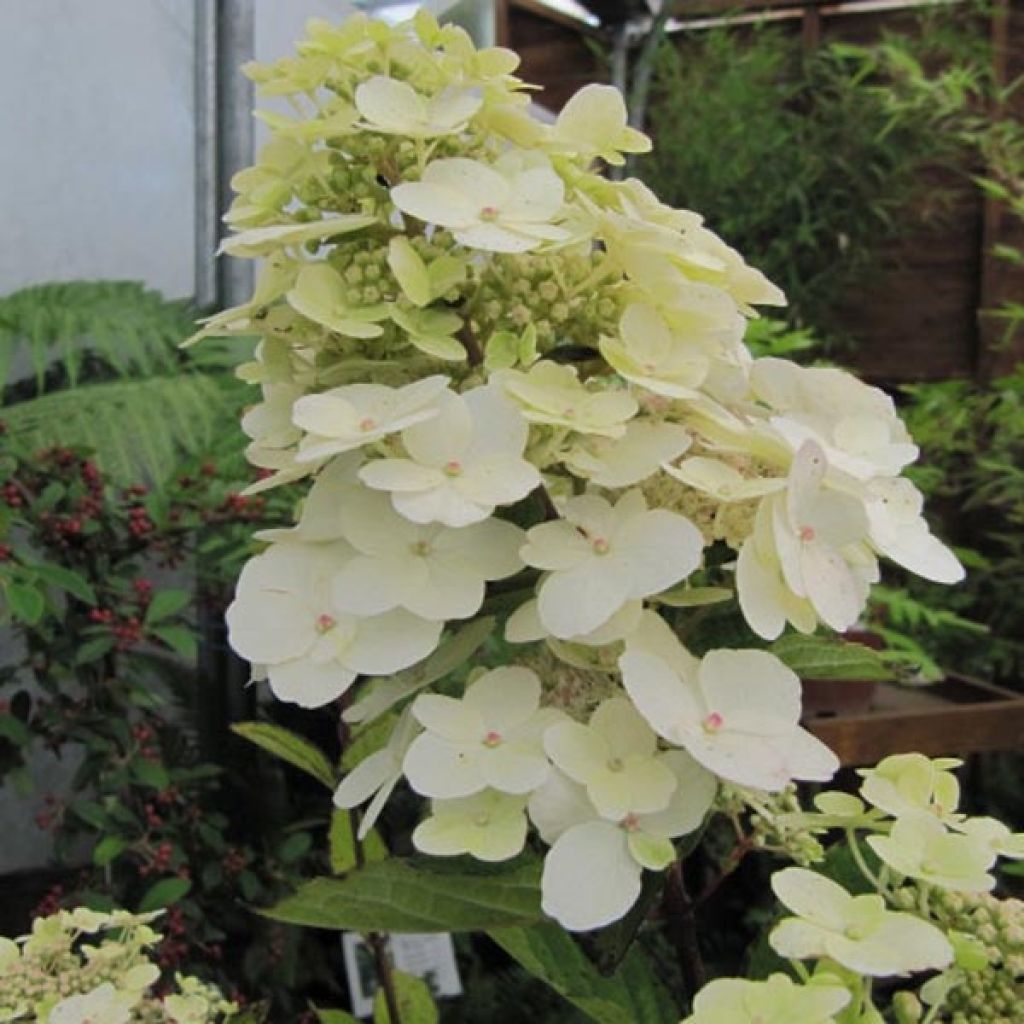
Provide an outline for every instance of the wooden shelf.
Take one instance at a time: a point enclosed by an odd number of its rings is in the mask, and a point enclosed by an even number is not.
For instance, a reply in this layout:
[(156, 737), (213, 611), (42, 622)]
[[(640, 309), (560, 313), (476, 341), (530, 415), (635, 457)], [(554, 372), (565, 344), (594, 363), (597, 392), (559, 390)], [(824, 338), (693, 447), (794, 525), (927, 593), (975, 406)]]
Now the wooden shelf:
[(1024, 695), (975, 680), (962, 677), (951, 677), (937, 684), (921, 687), (880, 683), (870, 709), (864, 713), (809, 717), (803, 724), (837, 753), (843, 766), (860, 766), (873, 764), (888, 755), (915, 751), (931, 756), (952, 756), (991, 751), (1024, 750)]

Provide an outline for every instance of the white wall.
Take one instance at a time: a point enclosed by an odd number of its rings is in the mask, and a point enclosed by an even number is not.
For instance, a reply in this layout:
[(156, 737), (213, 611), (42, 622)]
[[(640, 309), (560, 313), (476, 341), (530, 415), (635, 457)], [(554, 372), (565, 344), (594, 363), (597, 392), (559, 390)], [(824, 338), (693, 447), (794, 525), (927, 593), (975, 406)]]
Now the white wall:
[(194, 276), (193, 3), (183, 0), (0, 0), (0, 240), (0, 293), (45, 280), (84, 278), (138, 278), (174, 297), (192, 294)]

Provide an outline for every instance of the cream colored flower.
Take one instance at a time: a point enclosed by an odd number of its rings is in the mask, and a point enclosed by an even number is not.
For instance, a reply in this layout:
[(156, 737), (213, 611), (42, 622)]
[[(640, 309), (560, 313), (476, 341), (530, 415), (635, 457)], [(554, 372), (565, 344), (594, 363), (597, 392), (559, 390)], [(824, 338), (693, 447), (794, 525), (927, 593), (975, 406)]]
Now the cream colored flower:
[(411, 840), (418, 851), (435, 856), (448, 856), (467, 854), (485, 862), (496, 862), (506, 860), (521, 852), (525, 843), (528, 825), (525, 810), (527, 799), (526, 795), (511, 795), (491, 788), (467, 797), (433, 800), (431, 806), (431, 815), (416, 827)]
[(630, 601), (648, 597), (678, 583), (698, 567), (704, 546), (699, 532), (687, 518), (663, 509), (649, 510), (639, 489), (625, 493), (614, 506), (594, 493), (572, 498), (564, 503), (562, 519), (530, 528), (521, 555), (526, 563), (548, 573), (538, 586), (538, 613), (543, 626), (555, 637), (566, 639), (595, 631)]
[(355, 106), (365, 122), (360, 126), (376, 132), (408, 136), (414, 138), (427, 138), (453, 134), (462, 131), (482, 104), (482, 97), (472, 90), (449, 88), (428, 99), (423, 97), (408, 83), (377, 74), (356, 87), (354, 98)]
[(651, 139), (642, 132), (628, 126), (626, 105), (619, 90), (613, 86), (589, 84), (576, 92), (563, 107), (549, 135), (549, 142), (555, 149), (570, 152), (588, 161), (598, 156), (611, 165), (621, 165), (625, 162), (622, 153), (645, 153), (651, 150)]
[(546, 241), (563, 241), (570, 237), (568, 231), (552, 223), (561, 213), (564, 201), (564, 185), (556, 173), (546, 165), (520, 167), (509, 161), (500, 161), (492, 167), (477, 161), (459, 157), (434, 161), (426, 167), (420, 181), (399, 184), (391, 189), (391, 199), (403, 213), (429, 223), (450, 229), (458, 242), (470, 248), (499, 252), (518, 253), (535, 249)]
[(874, 977), (888, 977), (918, 971), (943, 969), (953, 961), (953, 950), (943, 933), (933, 925), (909, 913), (888, 911), (881, 896), (874, 893), (854, 897), (834, 881), (807, 869), (787, 868), (772, 875), (771, 883), (776, 896), (796, 917), (784, 919), (769, 935), (769, 944), (779, 955), (794, 959), (829, 958), (852, 971)]

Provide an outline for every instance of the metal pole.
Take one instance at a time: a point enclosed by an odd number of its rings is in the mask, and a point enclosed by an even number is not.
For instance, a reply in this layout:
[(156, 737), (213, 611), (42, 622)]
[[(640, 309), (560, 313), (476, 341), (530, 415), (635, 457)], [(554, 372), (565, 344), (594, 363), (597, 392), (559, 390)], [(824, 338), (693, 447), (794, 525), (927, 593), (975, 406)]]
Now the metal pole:
[(232, 306), (246, 302), (252, 290), (253, 272), (252, 263), (227, 257), (216, 258), (214, 252), (223, 233), (221, 219), (231, 200), (230, 180), (237, 171), (249, 165), (253, 160), (252, 86), (240, 71), (241, 65), (252, 58), (254, 50), (254, 0), (195, 0), (196, 48), (195, 64), (196, 112), (196, 248), (195, 299), (200, 308)]

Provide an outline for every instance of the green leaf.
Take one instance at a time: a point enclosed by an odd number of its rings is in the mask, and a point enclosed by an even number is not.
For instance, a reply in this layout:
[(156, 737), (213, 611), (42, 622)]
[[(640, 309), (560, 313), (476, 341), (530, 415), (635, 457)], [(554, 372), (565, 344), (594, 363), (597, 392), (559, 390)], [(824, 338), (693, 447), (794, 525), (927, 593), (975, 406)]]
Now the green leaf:
[(418, 932), (467, 931), (527, 925), (541, 921), (538, 862), (493, 873), (473, 874), (432, 862), (428, 864), (393, 858), (367, 865), (343, 878), (317, 878), (302, 885), (296, 893), (261, 914), (286, 923), (337, 930)]
[(137, 912), (147, 912), (164, 908), (178, 902), (190, 891), (192, 884), (189, 879), (173, 877), (160, 880), (149, 888), (142, 898), (137, 908)]
[(105, 830), (109, 829), (111, 822), (103, 808), (97, 803), (89, 801), (77, 801), (72, 803), (70, 809), (86, 823), (100, 830)]
[(807, 679), (848, 679), (881, 681), (892, 679), (893, 675), (878, 652), (861, 644), (812, 636), (788, 634), (775, 641), (769, 649), (800, 677)]
[(18, 583), (10, 583), (6, 589), (6, 598), (11, 612), (14, 617), (28, 625), (34, 625), (39, 622), (45, 608), (45, 600), (43, 594), (35, 587), (31, 585)]
[(291, 864), (301, 859), (312, 848), (312, 838), (308, 832), (298, 832), (289, 836), (281, 844), (277, 851), (279, 859), (286, 864)]
[(132, 772), (138, 782), (153, 789), (160, 790), (166, 789), (170, 784), (170, 776), (165, 766), (157, 762), (145, 760), (141, 757), (132, 762)]
[[(394, 969), (391, 975), (396, 998), (398, 1013), (402, 1024), (437, 1024), (440, 1017), (428, 986), (424, 980)], [(373, 1013), (373, 1024), (393, 1024), (383, 988), (379, 986), (374, 998)]]
[(40, 563), (31, 566), (31, 571), (44, 582), (63, 590), (71, 594), (87, 604), (95, 605), (97, 600), (93, 589), (86, 579), (79, 574), (62, 566), (49, 563)]
[(359, 1024), (359, 1020), (346, 1011), (338, 1009), (325, 1009), (313, 1007), (313, 1011), (316, 1015), (318, 1021), (322, 1024)]
[(25, 724), (15, 715), (3, 712), (0, 716), (0, 738), (6, 739), (17, 746), (24, 746), (31, 741), (31, 733)]
[(230, 726), (233, 732), (279, 758), (302, 770), (333, 791), (337, 784), (336, 774), (327, 757), (311, 742), (283, 728), (270, 723), (256, 722), (241, 722)]
[(194, 660), (198, 653), (198, 645), (195, 635), (191, 629), (181, 626), (158, 626), (149, 630), (150, 633), (158, 638), (166, 644), (180, 656), (189, 660)]
[(128, 844), (121, 836), (109, 835), (101, 839), (94, 848), (92, 856), (93, 862), (98, 866), (105, 866), (109, 864), (127, 848)]
[(656, 977), (646, 956), (634, 945), (614, 975), (607, 977), (600, 974), (568, 933), (552, 923), (542, 923), (529, 928), (503, 928), (489, 931), (489, 936), (532, 975), (548, 985), (599, 1024), (676, 1024), (680, 1015), (671, 998)]
[(147, 608), (144, 621), (148, 625), (152, 625), (177, 613), (187, 606), (192, 601), (192, 595), (186, 590), (173, 589), (159, 591), (154, 594)]
[(114, 638), (109, 635), (99, 635), (87, 641), (79, 647), (75, 654), (75, 665), (82, 665), (90, 663), (99, 659), (113, 648), (115, 644)]
[(495, 624), (494, 617), (486, 616), (475, 620), (463, 627), (421, 663), (395, 675), (370, 679), (364, 692), (368, 694), (342, 715), (345, 721), (354, 724), (371, 722), (395, 705), (423, 688), (439, 680), (466, 663), (493, 632)]
[[(329, 833), (329, 856), (332, 873), (340, 875), (346, 874), (357, 867), (356, 844), (351, 812), (347, 809), (333, 808)], [(362, 844), (364, 861), (368, 864), (386, 859), (389, 855), (387, 848), (375, 829), (371, 829)]]

